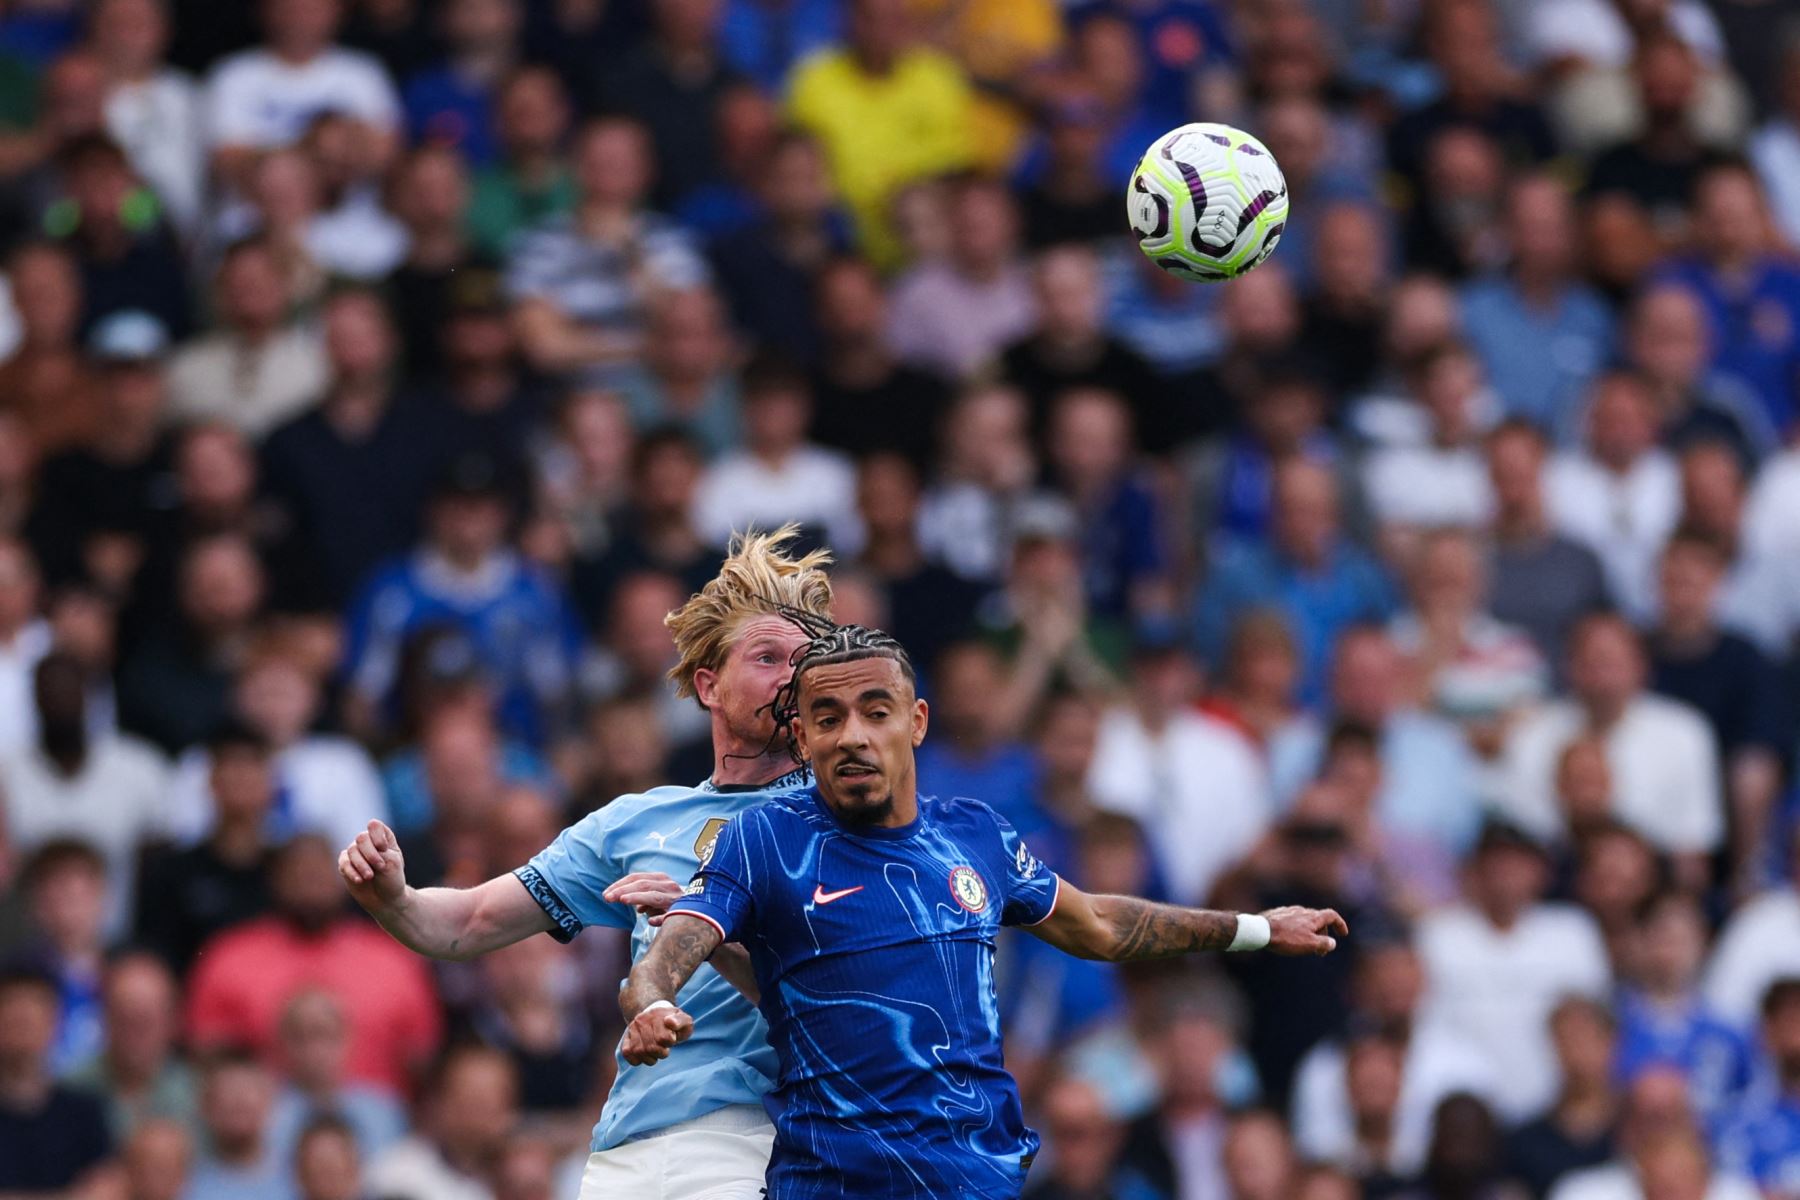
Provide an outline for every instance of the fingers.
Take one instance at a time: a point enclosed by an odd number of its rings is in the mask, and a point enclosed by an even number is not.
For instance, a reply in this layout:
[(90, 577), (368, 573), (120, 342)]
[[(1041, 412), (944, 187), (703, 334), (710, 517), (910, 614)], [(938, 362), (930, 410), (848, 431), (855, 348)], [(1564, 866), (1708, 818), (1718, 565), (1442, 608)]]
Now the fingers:
[(658, 1009), (651, 1012), (641, 1013), (628, 1026), (620, 1048), (621, 1055), (631, 1065), (646, 1066), (667, 1058), (673, 1047), (691, 1036), (694, 1025), (692, 1017), (678, 1010)]
[(631, 872), (616, 880), (603, 891), (603, 898), (609, 901), (616, 901), (621, 890), (649, 885), (666, 885), (679, 890), (680, 885), (671, 877), (661, 872)]
[(366, 883), (373, 879), (377, 869), (374, 864), (380, 862), (380, 856), (375, 854), (372, 849), (366, 846), (366, 835), (358, 835), (357, 840), (340, 853), (339, 870), (350, 883)]
[(1334, 933), (1338, 936), (1348, 936), (1349, 930), (1346, 920), (1334, 910), (1327, 909), (1324, 914), (1327, 920), (1323, 928), (1328, 932)]
[[(376, 850), (383, 851), (390, 849), (397, 849), (397, 840), (391, 830), (381, 821), (372, 819), (369, 823), (366, 835)], [(360, 840), (365, 835), (358, 835)]]

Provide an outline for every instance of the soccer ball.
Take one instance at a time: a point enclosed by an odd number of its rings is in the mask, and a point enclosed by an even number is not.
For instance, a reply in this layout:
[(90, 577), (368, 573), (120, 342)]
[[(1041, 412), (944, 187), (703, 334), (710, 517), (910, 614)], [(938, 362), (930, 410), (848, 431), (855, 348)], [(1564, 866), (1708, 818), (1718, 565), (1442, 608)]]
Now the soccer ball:
[(1182, 278), (1212, 283), (1240, 276), (1268, 258), (1281, 238), (1288, 215), (1288, 190), (1281, 169), (1265, 146), (1247, 133), (1223, 124), (1193, 123), (1174, 129), (1151, 144), (1132, 175), (1127, 200), (1129, 220), (1142, 252), (1159, 266)]

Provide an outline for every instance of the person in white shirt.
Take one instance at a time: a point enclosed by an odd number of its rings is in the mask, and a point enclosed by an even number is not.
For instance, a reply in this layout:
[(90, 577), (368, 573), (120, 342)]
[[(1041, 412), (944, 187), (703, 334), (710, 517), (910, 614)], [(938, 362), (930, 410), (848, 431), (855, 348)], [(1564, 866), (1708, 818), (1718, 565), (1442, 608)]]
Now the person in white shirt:
[(34, 745), (0, 759), (0, 827), (12, 849), (23, 853), (54, 839), (75, 838), (91, 844), (106, 859), (109, 877), (115, 881), (108, 921), (109, 932), (122, 932), (134, 886), (138, 853), (146, 841), (164, 832), (168, 768), (161, 755), (145, 743), (123, 734), (95, 735), (88, 727), (89, 670), (70, 654), (52, 650), (36, 666), (33, 695), (39, 729)]
[(259, 439), (317, 402), (329, 382), (329, 369), (319, 329), (289, 320), (286, 288), (274, 246), (264, 238), (254, 237), (232, 244), (219, 266), (216, 288), (220, 325), (181, 347), (169, 367), (171, 414), (184, 421), (216, 420), (230, 425), (250, 439)]
[(23, 543), (12, 538), (0, 538), (0, 757), (24, 751), (36, 741), (38, 732), (36, 709), (33, 698), (33, 681), (38, 664), (52, 647), (52, 633), (48, 622), (39, 615), (40, 576), (33, 555)]
[(1568, 994), (1604, 997), (1612, 981), (1604, 940), (1592, 917), (1575, 906), (1542, 900), (1550, 877), (1544, 850), (1518, 827), (1490, 821), (1466, 869), (1465, 901), (1429, 913), (1419, 924), (1416, 939), (1428, 986), (1421, 1016), (1505, 1067), (1496, 1082), (1494, 1099), (1503, 1115), (1516, 1120), (1538, 1112), (1553, 1099), (1559, 1079), (1547, 1022), (1555, 1006)]
[(1452, 342), (1428, 354), (1411, 372), (1411, 389), (1426, 419), (1428, 437), (1418, 444), (1399, 444), (1375, 450), (1365, 462), (1363, 482), (1371, 509), (1386, 538), (1426, 528), (1452, 526), (1468, 528), (1486, 524), (1493, 509), (1492, 489), (1481, 439), (1485, 408), (1490, 403), (1478, 358), (1466, 347)]
[(1800, 558), (1800, 446), (1794, 446), (1764, 463), (1758, 472), (1747, 499), (1743, 520), (1743, 534), (1745, 545), (1755, 552), (1765, 555)]
[(716, 545), (724, 545), (734, 531), (752, 527), (773, 528), (793, 521), (822, 532), (836, 556), (851, 559), (861, 547), (862, 532), (855, 501), (855, 468), (846, 456), (808, 442), (805, 437), (811, 414), (811, 395), (804, 377), (781, 364), (770, 362), (748, 366), (743, 377), (744, 446), (715, 459), (698, 485), (694, 518), (698, 531)]
[(1566, 1174), (1549, 1194), (1549, 1200), (1760, 1200), (1761, 1193), (1747, 1180), (1715, 1169), (1689, 1104), (1686, 1079), (1675, 1066), (1657, 1066), (1644, 1071), (1631, 1083), (1619, 1137), (1622, 1156), (1611, 1164)]
[(1397, 1044), (1401, 1054), (1399, 1091), (1382, 1163), (1361, 1164), (1354, 1161), (1357, 1139), (1349, 1090), (1349, 1040), (1333, 1039), (1318, 1043), (1301, 1061), (1294, 1083), (1291, 1114), (1295, 1143), (1305, 1158), (1349, 1167), (1378, 1166), (1400, 1177), (1412, 1177), (1424, 1164), (1437, 1107), (1444, 1098), (1459, 1091), (1473, 1094), (1491, 1103), (1497, 1091), (1497, 1069), (1478, 1047), (1442, 1026), (1418, 1020), (1425, 982), (1421, 962), (1410, 940), (1398, 937), (1362, 943), (1353, 981), (1352, 1000), (1357, 1016)]
[(1688, 883), (1704, 883), (1706, 857), (1720, 846), (1725, 832), (1716, 738), (1702, 714), (1684, 703), (1645, 692), (1649, 666), (1638, 634), (1621, 616), (1599, 613), (1585, 618), (1571, 634), (1568, 670), (1571, 697), (1544, 705), (1519, 723), (1508, 738), (1497, 802), (1509, 819), (1547, 840), (1565, 832), (1556, 794), (1557, 765), (1565, 747), (1583, 735), (1602, 739), (1614, 783), (1614, 815), (1664, 852), (1677, 856), (1677, 869)]
[(1553, 526), (1593, 550), (1606, 570), (1610, 593), (1621, 600), (1635, 620), (1647, 617), (1655, 594), (1653, 585), (1657, 554), (1680, 517), (1680, 475), (1674, 459), (1657, 445), (1659, 420), (1651, 393), (1641, 380), (1629, 373), (1615, 372), (1601, 377), (1593, 391), (1586, 423), (1587, 445), (1583, 452), (1558, 454), (1546, 471), (1546, 493)]
[(1781, 61), (1781, 97), (1784, 111), (1774, 115), (1756, 131), (1748, 146), (1748, 153), (1764, 186), (1775, 222), (1790, 247), (1800, 248), (1800, 39), (1790, 35), (1790, 40)]
[(333, 44), (342, 16), (341, 0), (264, 0), (261, 7), (266, 44), (225, 58), (213, 71), (206, 86), (205, 119), (213, 169), (229, 185), (242, 186), (258, 151), (295, 144), (320, 114), (333, 111), (352, 119), (358, 127), (358, 152), (368, 175), (377, 174), (392, 158), (400, 143), (400, 103), (392, 82), (377, 59)]
[(1727, 555), (1726, 573), (1715, 602), (1715, 614), (1720, 624), (1749, 638), (1774, 660), (1784, 661), (1800, 628), (1800, 557), (1783, 551), (1765, 552), (1745, 536), (1749, 486), (1741, 462), (1728, 444), (1718, 441), (1700, 441), (1689, 447), (1680, 459), (1683, 503), (1683, 529), (1709, 539)]
[(194, 233), (202, 210), (205, 164), (201, 139), (200, 92), (192, 77), (163, 63), (170, 30), (167, 14), (159, 0), (101, 0), (92, 7), (90, 19), (91, 47), (106, 72), (105, 120), (108, 133), (124, 150), (134, 170), (156, 191), (175, 226), (186, 233)]
[(1723, 1020), (1749, 1033), (1755, 1029), (1763, 997), (1770, 984), (1786, 977), (1800, 976), (1800, 831), (1796, 832), (1788, 851), (1789, 881), (1759, 894), (1733, 911), (1717, 938), (1702, 980), (1702, 994), (1707, 1006)]
[[(381, 778), (365, 750), (346, 737), (310, 732), (321, 702), (319, 681), (293, 657), (267, 650), (247, 664), (236, 681), (235, 705), (247, 724), (266, 739), (273, 750), (272, 765), (277, 784), (277, 801), (271, 817), (271, 835), (281, 840), (296, 833), (317, 833), (333, 840), (353, 840), (370, 819), (387, 820), (387, 806)], [(170, 787), (167, 819), (171, 835), (181, 841), (198, 841), (209, 835), (215, 807), (211, 793), (211, 753), (204, 747), (194, 747), (178, 759)]]
[(1203, 904), (1218, 876), (1245, 856), (1265, 834), (1273, 814), (1268, 776), (1253, 744), (1237, 729), (1192, 707), (1199, 694), (1198, 668), (1177, 643), (1164, 640), (1144, 640), (1133, 649), (1129, 698), (1102, 716), (1086, 785), (1097, 807), (1133, 818), (1145, 831), (1176, 903)]

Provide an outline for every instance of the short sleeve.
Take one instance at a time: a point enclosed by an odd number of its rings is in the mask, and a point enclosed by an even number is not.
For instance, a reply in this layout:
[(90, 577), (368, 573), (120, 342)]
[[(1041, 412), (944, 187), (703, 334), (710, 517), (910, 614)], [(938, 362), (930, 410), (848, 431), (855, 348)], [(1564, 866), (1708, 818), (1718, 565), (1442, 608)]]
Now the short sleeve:
[(604, 807), (564, 830), (550, 845), (513, 873), (553, 922), (552, 936), (565, 944), (589, 924), (632, 929), (637, 918), (631, 907), (604, 901), (601, 893), (621, 875), (607, 845), (612, 823), (606, 820)]
[(1018, 833), (1005, 818), (996, 813), (993, 817), (1006, 859), (1003, 874), (1005, 885), (1001, 924), (1011, 926), (1028, 926), (1040, 924), (1053, 913), (1060, 889), (1060, 878), (1036, 858)]
[(704, 919), (715, 926), (726, 941), (736, 941), (753, 917), (752, 872), (748, 826), (757, 818), (741, 816), (730, 821), (719, 833), (708, 859), (670, 910), (671, 914), (684, 913)]

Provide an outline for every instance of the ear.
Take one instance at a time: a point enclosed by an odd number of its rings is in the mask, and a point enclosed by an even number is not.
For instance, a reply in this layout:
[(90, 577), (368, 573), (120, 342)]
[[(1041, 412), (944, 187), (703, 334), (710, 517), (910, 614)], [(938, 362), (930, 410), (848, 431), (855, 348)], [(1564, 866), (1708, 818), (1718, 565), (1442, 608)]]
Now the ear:
[(794, 747), (800, 758), (804, 762), (810, 762), (811, 758), (807, 742), (806, 730), (803, 721), (797, 717), (789, 724), (790, 734)]
[(701, 706), (709, 711), (713, 708), (718, 686), (718, 674), (713, 668), (697, 668), (693, 678), (694, 689)]
[(926, 735), (929, 722), (929, 710), (927, 702), (922, 699), (917, 699), (914, 703), (911, 743), (915, 749), (921, 745)]

